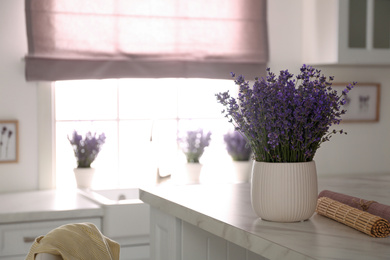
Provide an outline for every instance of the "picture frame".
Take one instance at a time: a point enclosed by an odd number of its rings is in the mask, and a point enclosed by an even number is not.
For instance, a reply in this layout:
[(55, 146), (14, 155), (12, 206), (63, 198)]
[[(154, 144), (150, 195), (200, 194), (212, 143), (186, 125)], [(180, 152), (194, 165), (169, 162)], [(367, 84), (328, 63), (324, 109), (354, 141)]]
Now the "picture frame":
[[(379, 122), (380, 100), (380, 83), (359, 83), (346, 95), (347, 103), (341, 108), (347, 110), (346, 114), (342, 115), (342, 121), (347, 123), (352, 122)], [(331, 87), (338, 92), (339, 96), (349, 83), (333, 83)]]
[(0, 163), (14, 163), (18, 162), (18, 121), (16, 120), (0, 120)]

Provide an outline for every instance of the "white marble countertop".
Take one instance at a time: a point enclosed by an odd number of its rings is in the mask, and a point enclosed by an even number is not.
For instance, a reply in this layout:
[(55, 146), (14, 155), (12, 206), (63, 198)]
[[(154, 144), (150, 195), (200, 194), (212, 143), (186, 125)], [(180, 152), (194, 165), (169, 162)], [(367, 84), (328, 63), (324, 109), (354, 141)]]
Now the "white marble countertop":
[[(270, 259), (390, 259), (390, 238), (373, 238), (359, 231), (315, 213), (308, 221), (293, 223), (279, 223), (264, 221), (258, 218), (252, 210), (250, 202), (250, 184), (203, 184), (183, 186), (165, 185), (152, 188), (141, 188), (140, 193), (141, 200), (167, 213), (256, 253)], [(339, 177), (335, 176), (319, 177), (319, 191), (326, 189), (390, 205), (390, 175), (355, 176), (355, 175)]]
[(96, 204), (84, 197), (75, 190), (64, 191), (50, 190), (44, 190), (40, 191), (36, 191), (0, 194), (0, 224), (11, 223), (50, 220), (78, 218), (103, 217), (103, 209), (97, 204)]

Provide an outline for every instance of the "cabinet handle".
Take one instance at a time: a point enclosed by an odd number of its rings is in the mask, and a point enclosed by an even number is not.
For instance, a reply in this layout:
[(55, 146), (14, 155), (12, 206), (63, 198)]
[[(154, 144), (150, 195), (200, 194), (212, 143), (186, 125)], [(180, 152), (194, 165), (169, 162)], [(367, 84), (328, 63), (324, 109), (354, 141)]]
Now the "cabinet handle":
[(36, 237), (23, 237), (24, 244), (25, 243), (29, 243), (34, 242)]

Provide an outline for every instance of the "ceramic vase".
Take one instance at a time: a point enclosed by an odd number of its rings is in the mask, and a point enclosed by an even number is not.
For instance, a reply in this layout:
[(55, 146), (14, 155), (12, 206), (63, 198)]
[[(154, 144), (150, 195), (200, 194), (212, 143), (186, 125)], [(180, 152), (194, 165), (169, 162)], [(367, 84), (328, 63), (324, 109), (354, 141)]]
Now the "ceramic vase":
[(232, 163), (234, 171), (232, 179), (233, 184), (234, 183), (245, 183), (250, 181), (252, 168), (253, 162), (252, 160), (247, 160), (249, 161), (233, 161)]
[(77, 186), (78, 188), (83, 189), (87, 189), (91, 188), (92, 183), (95, 171), (95, 169), (93, 168), (74, 168), (74, 172), (76, 180)]
[(253, 209), (260, 219), (277, 222), (295, 222), (307, 220), (314, 214), (317, 202), (318, 190), (316, 167), (315, 161), (298, 163), (280, 163), (256, 162), (253, 163), (251, 182), (251, 200)]
[(195, 184), (200, 182), (200, 177), (203, 165), (200, 163), (186, 163), (185, 167), (186, 181), (187, 184)]

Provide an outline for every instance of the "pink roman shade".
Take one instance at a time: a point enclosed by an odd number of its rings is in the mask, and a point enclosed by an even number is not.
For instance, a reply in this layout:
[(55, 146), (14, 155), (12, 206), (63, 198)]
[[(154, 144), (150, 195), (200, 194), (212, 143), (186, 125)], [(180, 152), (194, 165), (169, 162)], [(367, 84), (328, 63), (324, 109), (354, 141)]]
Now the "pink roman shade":
[(154, 78), (167, 77), (230, 78), (230, 71), (245, 74), (247, 78), (263, 74), (268, 55), (266, 12), (266, 0), (58, 0), (25, 0), (27, 33), (28, 39), (28, 53), (26, 57), (26, 81), (47, 81), (81, 79), (124, 78)]

